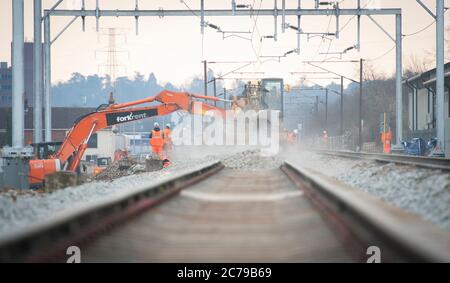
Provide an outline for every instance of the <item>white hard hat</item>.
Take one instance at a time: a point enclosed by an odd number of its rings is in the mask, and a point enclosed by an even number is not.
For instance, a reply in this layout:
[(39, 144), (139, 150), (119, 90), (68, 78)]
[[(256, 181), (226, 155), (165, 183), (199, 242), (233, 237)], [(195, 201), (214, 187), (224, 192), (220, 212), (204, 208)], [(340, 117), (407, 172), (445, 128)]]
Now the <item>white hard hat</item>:
[(166, 124), (166, 127), (170, 128), (171, 127), (170, 124)]
[(155, 122), (154, 125), (154, 127), (159, 127), (159, 123), (157, 122)]

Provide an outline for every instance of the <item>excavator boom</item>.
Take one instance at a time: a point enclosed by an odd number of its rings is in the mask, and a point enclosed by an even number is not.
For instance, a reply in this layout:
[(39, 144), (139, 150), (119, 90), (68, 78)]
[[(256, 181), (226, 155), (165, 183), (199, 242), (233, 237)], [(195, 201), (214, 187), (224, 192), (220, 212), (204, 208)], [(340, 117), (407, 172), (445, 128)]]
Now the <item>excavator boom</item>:
[[(30, 184), (42, 183), (46, 175), (61, 170), (75, 171), (78, 167), (86, 149), (89, 140), (93, 133), (105, 128), (120, 124), (149, 118), (159, 116), (163, 116), (178, 111), (185, 111), (194, 114), (203, 115), (206, 111), (215, 110), (224, 116), (225, 110), (207, 104), (196, 100), (201, 99), (215, 101), (226, 101), (222, 99), (192, 94), (185, 92), (176, 92), (165, 90), (155, 96), (131, 102), (119, 104), (112, 104), (81, 117), (76, 120), (56, 154), (52, 158), (46, 159), (36, 159), (30, 161), (30, 169), (29, 180)], [(140, 104), (159, 102), (159, 104), (147, 106), (139, 106)]]

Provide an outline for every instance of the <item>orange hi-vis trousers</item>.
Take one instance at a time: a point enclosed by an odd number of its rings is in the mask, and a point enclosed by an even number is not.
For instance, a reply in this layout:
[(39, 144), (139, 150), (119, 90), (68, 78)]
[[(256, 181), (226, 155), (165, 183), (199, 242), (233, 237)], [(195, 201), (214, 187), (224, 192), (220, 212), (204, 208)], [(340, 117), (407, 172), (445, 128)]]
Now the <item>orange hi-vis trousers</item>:
[(158, 131), (152, 130), (152, 137), (150, 140), (150, 144), (152, 148), (153, 153), (157, 155), (162, 160), (166, 159), (165, 158), (165, 155), (163, 149), (164, 144), (164, 140), (162, 136), (162, 132), (160, 131)]

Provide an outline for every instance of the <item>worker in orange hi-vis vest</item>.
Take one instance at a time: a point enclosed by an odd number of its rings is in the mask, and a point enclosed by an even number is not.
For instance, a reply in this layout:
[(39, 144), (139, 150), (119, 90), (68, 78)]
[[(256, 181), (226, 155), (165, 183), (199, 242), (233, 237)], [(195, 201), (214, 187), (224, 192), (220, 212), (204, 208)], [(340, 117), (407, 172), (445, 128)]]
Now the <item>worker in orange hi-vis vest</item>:
[(163, 135), (164, 145), (163, 149), (165, 153), (166, 157), (166, 158), (170, 159), (173, 147), (171, 136), (171, 128), (170, 124), (166, 124), (166, 126), (164, 130), (163, 131)]
[(383, 143), (383, 152), (387, 154), (389, 154), (391, 151), (392, 132), (391, 130), (386, 131), (388, 132), (382, 132), (381, 136), (381, 140)]
[(163, 133), (160, 129), (159, 123), (155, 122), (154, 127), (150, 134), (150, 144), (152, 148), (152, 152), (159, 157), (160, 160), (165, 160), (165, 157), (163, 149), (164, 143), (163, 137)]
[(289, 144), (294, 144), (296, 142), (297, 138), (295, 131), (295, 130), (293, 131), (288, 133), (287, 140)]

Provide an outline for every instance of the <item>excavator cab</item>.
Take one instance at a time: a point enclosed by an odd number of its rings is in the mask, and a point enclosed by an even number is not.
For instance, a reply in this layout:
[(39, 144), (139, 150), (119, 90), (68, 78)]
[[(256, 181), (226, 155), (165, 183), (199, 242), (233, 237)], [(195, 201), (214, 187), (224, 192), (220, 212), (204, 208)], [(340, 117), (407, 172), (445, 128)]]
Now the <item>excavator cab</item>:
[(235, 103), (239, 108), (248, 110), (249, 109), (260, 111), (263, 110), (275, 110), (280, 111), (280, 117), (284, 116), (283, 115), (283, 106), (284, 88), (283, 79), (279, 78), (266, 78), (261, 80), (255, 81), (250, 81), (245, 85), (243, 93), (239, 96), (235, 98)]
[(59, 149), (62, 144), (62, 142), (44, 142), (40, 143), (35, 143), (30, 145), (34, 148), (34, 153), (35, 159), (51, 159)]

